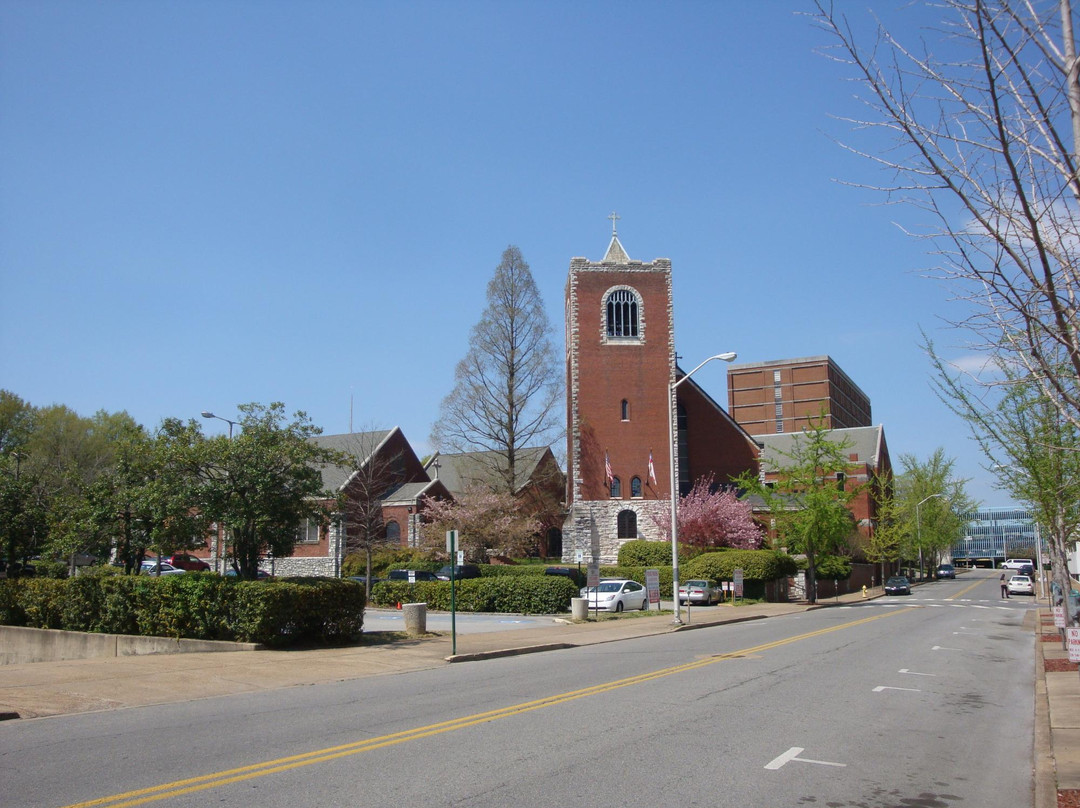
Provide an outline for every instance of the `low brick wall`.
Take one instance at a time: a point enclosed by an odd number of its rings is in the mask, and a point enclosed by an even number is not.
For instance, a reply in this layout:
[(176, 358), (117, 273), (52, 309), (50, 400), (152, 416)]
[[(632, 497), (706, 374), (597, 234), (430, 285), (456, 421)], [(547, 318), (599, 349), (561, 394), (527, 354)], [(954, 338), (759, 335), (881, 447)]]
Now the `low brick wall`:
[(7, 626), (0, 626), (0, 665), (157, 654), (194, 653), (257, 650), (263, 646), (255, 643), (246, 643), (89, 633)]

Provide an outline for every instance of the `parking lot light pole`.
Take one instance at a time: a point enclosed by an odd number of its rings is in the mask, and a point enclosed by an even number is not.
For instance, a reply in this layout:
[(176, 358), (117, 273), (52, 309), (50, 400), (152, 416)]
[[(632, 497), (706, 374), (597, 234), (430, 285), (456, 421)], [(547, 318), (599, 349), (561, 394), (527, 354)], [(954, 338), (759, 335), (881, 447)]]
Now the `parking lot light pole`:
[(677, 522), (678, 482), (675, 466), (677, 434), (675, 424), (677, 416), (676, 388), (707, 363), (716, 360), (731, 362), (737, 358), (736, 352), (726, 352), (709, 357), (679, 379), (670, 383), (668, 391), (669, 415), (669, 456), (671, 511), (671, 536), (674, 613), (673, 625), (682, 625), (679, 595), (678, 546)]
[(201, 411), (201, 417), (208, 419), (215, 419), (224, 421), (229, 424), (229, 430), (228, 435), (230, 440), (233, 438), (233, 428), (238, 422), (216, 415), (209, 411)]
[[(212, 553), (214, 557), (216, 572), (223, 575), (225, 574), (224, 538), (224, 526), (219, 526), (220, 533), (217, 542), (220, 547), (212, 548)], [(215, 419), (225, 421), (229, 426), (228, 436), (230, 443), (233, 437), (233, 428), (238, 422), (219, 416), (209, 411), (202, 411), (201, 416), (206, 419)]]

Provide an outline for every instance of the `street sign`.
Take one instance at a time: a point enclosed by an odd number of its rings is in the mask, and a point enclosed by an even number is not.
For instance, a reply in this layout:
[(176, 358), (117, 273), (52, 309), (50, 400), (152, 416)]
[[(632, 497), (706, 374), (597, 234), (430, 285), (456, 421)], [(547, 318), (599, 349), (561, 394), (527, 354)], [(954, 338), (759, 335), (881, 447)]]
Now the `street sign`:
[(1065, 608), (1062, 604), (1061, 606), (1053, 606), (1054, 627), (1058, 628), (1066, 628), (1065, 612)]
[(588, 563), (587, 570), (587, 587), (596, 587), (599, 583), (599, 564), (598, 560), (593, 560)]
[(742, 568), (737, 568), (733, 570), (733, 579), (735, 594), (736, 597), (743, 597), (743, 578), (744, 572)]
[(575, 563), (579, 564), (583, 563), (584, 559), (584, 551), (581, 549), (576, 549), (575, 552)]
[(446, 533), (446, 547), (447, 553), (452, 553), (455, 551), (457, 543), (458, 531), (456, 530), (448, 530)]
[(651, 604), (660, 602), (660, 595), (659, 572), (657, 569), (645, 569), (646, 586), (649, 603)]
[(1066, 630), (1066, 640), (1068, 655), (1069, 662), (1080, 662), (1080, 627), (1068, 627)]
[(464, 555), (464, 550), (457, 550), (456, 557), (456, 562), (458, 566), (463, 565), (465, 560)]

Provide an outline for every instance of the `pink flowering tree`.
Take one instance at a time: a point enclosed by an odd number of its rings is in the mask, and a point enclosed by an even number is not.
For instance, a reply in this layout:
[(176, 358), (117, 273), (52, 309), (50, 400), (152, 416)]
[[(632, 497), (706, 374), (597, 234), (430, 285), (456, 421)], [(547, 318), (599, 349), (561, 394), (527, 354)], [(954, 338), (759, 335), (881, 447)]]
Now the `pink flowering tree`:
[[(752, 519), (752, 508), (749, 503), (740, 501), (733, 490), (714, 490), (714, 477), (710, 475), (699, 479), (688, 494), (680, 499), (677, 516), (679, 542), (701, 547), (727, 547), (737, 549), (758, 549), (762, 543), (762, 530)], [(666, 539), (670, 541), (671, 527), (669, 517), (653, 514), (653, 521)]]
[(426, 499), (424, 508), (423, 541), (425, 546), (434, 549), (445, 549), (445, 535), (448, 530), (458, 530), (458, 548), (464, 551), (467, 560), (474, 563), (487, 563), (488, 551), (515, 556), (524, 555), (534, 542), (541, 527), (540, 522), (523, 511), (520, 501), (509, 493), (492, 491), (482, 486), (467, 489), (457, 500)]

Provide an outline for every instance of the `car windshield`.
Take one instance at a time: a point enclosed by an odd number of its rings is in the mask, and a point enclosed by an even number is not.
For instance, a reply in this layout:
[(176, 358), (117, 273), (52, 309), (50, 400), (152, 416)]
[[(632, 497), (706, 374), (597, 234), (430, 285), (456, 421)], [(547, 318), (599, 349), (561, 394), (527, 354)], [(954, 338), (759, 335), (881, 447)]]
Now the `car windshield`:
[(604, 592), (618, 592), (622, 587), (622, 582), (616, 582), (601, 582), (595, 591)]
[(887, 581), (887, 585), (903, 585), (907, 584), (907, 579), (903, 577), (892, 577)]
[(703, 588), (707, 586), (707, 582), (703, 580), (691, 580), (687, 582), (687, 586)]

